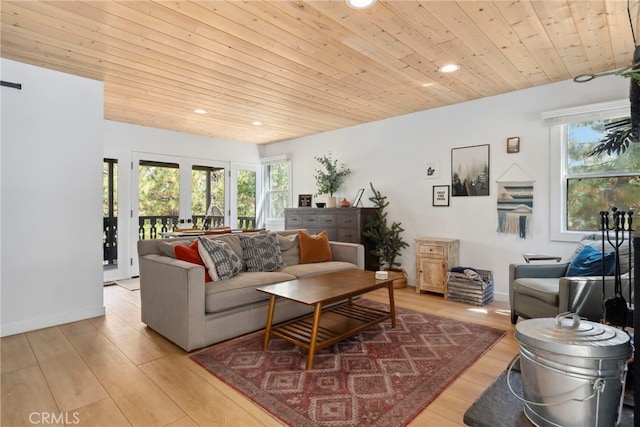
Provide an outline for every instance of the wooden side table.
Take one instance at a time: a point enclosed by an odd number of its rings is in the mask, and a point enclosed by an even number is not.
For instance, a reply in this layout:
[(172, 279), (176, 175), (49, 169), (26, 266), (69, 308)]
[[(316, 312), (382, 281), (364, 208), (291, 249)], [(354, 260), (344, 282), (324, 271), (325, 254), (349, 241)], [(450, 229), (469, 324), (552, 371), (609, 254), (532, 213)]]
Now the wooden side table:
[(449, 269), (459, 265), (459, 239), (435, 238), (419, 238), (415, 240), (416, 244), (416, 292), (427, 291), (442, 294), (446, 299), (447, 295), (447, 280)]

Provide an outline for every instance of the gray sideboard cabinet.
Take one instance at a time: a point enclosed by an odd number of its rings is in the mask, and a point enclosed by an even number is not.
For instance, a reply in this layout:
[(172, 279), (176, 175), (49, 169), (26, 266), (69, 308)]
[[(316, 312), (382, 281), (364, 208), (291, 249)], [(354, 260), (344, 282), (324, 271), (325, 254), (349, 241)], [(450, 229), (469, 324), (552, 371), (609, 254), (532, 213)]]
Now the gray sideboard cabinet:
[(306, 229), (311, 235), (326, 230), (329, 240), (334, 241), (363, 244), (365, 248), (365, 269), (374, 271), (378, 269), (377, 260), (371, 253), (372, 245), (363, 235), (367, 223), (377, 216), (377, 208), (348, 208), (285, 208), (285, 229)]

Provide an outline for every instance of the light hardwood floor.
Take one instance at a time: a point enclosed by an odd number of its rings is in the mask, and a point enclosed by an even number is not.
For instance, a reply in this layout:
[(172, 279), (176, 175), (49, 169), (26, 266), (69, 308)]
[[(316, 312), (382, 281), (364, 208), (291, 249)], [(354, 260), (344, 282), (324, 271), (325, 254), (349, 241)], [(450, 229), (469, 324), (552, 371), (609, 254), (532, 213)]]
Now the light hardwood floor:
[[(140, 320), (139, 291), (129, 291), (115, 285), (104, 288), (106, 316), (1, 338), (1, 426), (42, 425), (118, 426), (280, 426), (281, 423), (189, 359), (189, 355), (145, 326)], [(507, 331), (506, 335), (453, 383), (412, 422), (411, 426), (461, 426), (464, 412), (493, 380), (504, 370), (519, 348), (514, 338), (514, 327), (509, 323), (508, 303), (496, 302), (480, 307), (448, 301), (439, 296), (416, 294), (413, 287), (395, 291), (397, 306), (499, 328)], [(366, 295), (371, 299), (387, 303), (386, 290), (379, 290)]]

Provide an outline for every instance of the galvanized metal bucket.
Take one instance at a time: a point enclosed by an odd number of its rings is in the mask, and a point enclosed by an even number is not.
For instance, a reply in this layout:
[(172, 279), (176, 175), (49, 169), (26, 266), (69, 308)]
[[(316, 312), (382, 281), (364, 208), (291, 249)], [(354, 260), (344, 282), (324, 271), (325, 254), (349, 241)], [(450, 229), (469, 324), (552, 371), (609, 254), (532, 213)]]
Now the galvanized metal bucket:
[(598, 323), (582, 320), (575, 314), (564, 313), (554, 318), (531, 319), (517, 323), (515, 336), (520, 344), (520, 364), (524, 396), (519, 398), (524, 401), (524, 413), (537, 426), (585, 427), (589, 426), (604, 427), (617, 426), (620, 422), (627, 369), (627, 362), (632, 352), (629, 336), (622, 330)]

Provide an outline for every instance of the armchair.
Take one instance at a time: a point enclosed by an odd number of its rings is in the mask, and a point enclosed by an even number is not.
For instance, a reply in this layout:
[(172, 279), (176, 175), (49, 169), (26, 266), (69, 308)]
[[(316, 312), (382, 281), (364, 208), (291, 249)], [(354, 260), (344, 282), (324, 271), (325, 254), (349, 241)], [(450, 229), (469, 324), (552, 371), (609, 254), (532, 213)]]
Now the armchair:
[[(614, 296), (615, 276), (605, 276), (604, 281), (605, 294), (603, 298), (603, 279), (602, 275), (579, 277), (575, 276), (571, 277), (566, 275), (571, 262), (585, 246), (591, 246), (601, 251), (603, 246), (601, 236), (594, 234), (585, 237), (578, 245), (568, 262), (551, 264), (509, 264), (509, 299), (511, 310), (511, 323), (516, 324), (518, 317), (528, 318), (553, 317), (564, 312), (576, 313), (592, 321), (599, 322), (603, 317), (603, 301)], [(622, 288), (625, 299), (629, 300), (629, 272), (632, 267), (629, 255), (629, 246), (626, 241), (619, 249), (620, 267), (622, 278)], [(606, 242), (604, 252), (612, 252), (613, 248)]]

